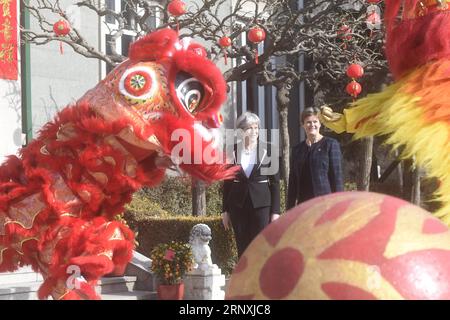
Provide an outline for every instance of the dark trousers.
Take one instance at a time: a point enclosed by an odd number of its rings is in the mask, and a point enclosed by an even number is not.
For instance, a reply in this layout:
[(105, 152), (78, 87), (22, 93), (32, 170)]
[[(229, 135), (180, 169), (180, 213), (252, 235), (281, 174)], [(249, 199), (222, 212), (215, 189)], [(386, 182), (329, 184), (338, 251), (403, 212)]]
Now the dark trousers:
[(238, 253), (239, 258), (251, 242), (269, 223), (270, 219), (270, 207), (266, 207), (254, 209), (250, 197), (247, 197), (243, 207), (243, 209), (232, 205), (229, 213), (235, 236)]

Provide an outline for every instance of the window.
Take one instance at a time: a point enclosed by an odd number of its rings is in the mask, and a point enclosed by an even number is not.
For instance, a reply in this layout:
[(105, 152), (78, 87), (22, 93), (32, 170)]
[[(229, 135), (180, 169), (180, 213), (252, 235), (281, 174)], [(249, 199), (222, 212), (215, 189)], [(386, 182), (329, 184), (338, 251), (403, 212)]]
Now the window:
[[(103, 20), (101, 26), (101, 50), (107, 54), (113, 54), (111, 43), (115, 46), (116, 53), (127, 57), (128, 53), (129, 45), (135, 40), (139, 26), (138, 24), (139, 14), (143, 14), (144, 10), (142, 9), (135, 10), (131, 7), (132, 3), (131, 1), (123, 0), (105, 0), (106, 8), (118, 13), (122, 13), (125, 18), (125, 26), (123, 30), (119, 30), (119, 26), (118, 22), (113, 15), (106, 15)], [(155, 10), (155, 14), (149, 17), (145, 22), (147, 29), (154, 29), (159, 24), (161, 13)], [(101, 71), (103, 77), (113, 69), (112, 65), (107, 67), (106, 63), (102, 63)], [(112, 36), (119, 31), (123, 32), (121, 36), (116, 38)]]
[(128, 56), (128, 52), (129, 46), (134, 40), (134, 36), (128, 35), (124, 35), (121, 37), (122, 49), (122, 53), (124, 56)]
[[(111, 10), (114, 11), (115, 11), (115, 0), (106, 0), (106, 8)], [(107, 23), (114, 24), (115, 22), (115, 20), (113, 16), (109, 14), (107, 15), (106, 16), (105, 20)]]

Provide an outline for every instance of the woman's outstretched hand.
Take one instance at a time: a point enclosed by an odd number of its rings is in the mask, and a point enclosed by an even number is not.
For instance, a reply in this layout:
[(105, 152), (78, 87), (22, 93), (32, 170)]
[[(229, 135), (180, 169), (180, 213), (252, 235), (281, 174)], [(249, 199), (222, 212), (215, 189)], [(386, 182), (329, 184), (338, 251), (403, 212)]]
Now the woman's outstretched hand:
[(226, 211), (222, 213), (222, 222), (225, 229), (226, 230), (228, 230), (230, 228), (230, 224), (231, 224), (228, 212), (226, 212)]

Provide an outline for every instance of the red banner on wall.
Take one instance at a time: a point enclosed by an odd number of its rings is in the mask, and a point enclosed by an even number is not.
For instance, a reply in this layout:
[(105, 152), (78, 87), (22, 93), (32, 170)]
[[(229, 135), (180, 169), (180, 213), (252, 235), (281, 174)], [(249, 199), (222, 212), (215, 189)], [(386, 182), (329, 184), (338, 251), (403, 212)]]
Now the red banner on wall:
[(5, 79), (14, 80), (18, 80), (18, 69), (17, 46), (17, 0), (0, 0), (0, 78)]

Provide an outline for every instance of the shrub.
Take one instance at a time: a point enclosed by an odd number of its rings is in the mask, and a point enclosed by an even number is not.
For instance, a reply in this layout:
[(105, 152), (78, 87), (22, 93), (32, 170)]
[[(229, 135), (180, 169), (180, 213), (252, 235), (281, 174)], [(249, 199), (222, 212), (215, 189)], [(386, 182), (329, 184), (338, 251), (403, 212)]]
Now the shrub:
[[(172, 215), (192, 215), (192, 208), (191, 181), (189, 178), (171, 177), (167, 176), (163, 182), (158, 186), (154, 188), (145, 188), (138, 192), (138, 198), (146, 198), (158, 205), (162, 209)], [(208, 216), (220, 214), (222, 209), (222, 182), (217, 182), (206, 187), (206, 212)]]
[(144, 218), (150, 216), (157, 217), (168, 216), (170, 215), (166, 210), (162, 209), (160, 205), (151, 199), (147, 196), (141, 190), (133, 195), (132, 202), (125, 206), (125, 212), (133, 212), (133, 215), (138, 219)]

